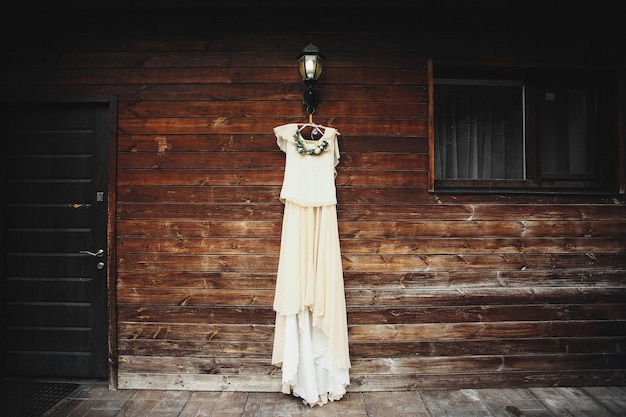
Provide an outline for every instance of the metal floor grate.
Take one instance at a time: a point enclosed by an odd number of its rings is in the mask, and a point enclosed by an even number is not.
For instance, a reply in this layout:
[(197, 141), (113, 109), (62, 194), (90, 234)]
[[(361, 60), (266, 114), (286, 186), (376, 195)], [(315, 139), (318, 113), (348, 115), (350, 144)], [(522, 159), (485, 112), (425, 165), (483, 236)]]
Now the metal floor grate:
[(0, 382), (0, 416), (15, 417), (39, 417), (58, 402), (70, 394), (79, 387), (79, 384), (36, 381), (26, 380), (15, 380), (7, 379)]

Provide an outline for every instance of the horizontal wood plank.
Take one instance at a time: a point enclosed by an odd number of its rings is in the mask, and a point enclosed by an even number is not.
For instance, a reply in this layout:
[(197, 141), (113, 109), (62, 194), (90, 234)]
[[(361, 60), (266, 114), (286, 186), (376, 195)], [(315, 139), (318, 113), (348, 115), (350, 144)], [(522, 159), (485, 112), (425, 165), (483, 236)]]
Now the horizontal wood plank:
[[(614, 266), (622, 270), (626, 268), (626, 261), (621, 254), (496, 254), (480, 255), (476, 254), (458, 255), (406, 255), (402, 254), (394, 255), (377, 254), (373, 255), (342, 255), (343, 271), (360, 271), (364, 272), (381, 271), (403, 271), (410, 272), (435, 270), (448, 271), (461, 269), (470, 270), (481, 270), (485, 269), (502, 271), (521, 270), (548, 270), (568, 266), (578, 269), (590, 269)], [(148, 271), (176, 271), (180, 268), (190, 271), (276, 271), (278, 264), (278, 255), (272, 250), (262, 254), (238, 255), (187, 254), (127, 253), (117, 257), (120, 272), (143, 270)]]
[[(562, 321), (494, 322), (440, 323), (379, 325), (349, 325), (349, 340), (353, 346), (370, 342), (411, 342), (417, 340), (425, 342), (440, 341), (449, 341), (462, 344), (466, 341), (475, 341), (483, 338), (492, 339), (494, 344), (505, 333), (510, 341), (516, 338), (525, 339), (536, 337), (544, 339), (553, 338), (579, 338), (583, 337), (598, 338), (626, 337), (625, 321), (589, 320), (573, 322)], [(274, 326), (262, 325), (207, 323), (188, 324), (170, 323), (144, 323), (122, 322), (120, 326), (119, 338), (127, 340), (151, 340), (188, 341), (204, 342), (211, 341), (234, 341), (243, 342), (251, 338), (260, 341), (273, 340)]]
[[(621, 235), (611, 231), (616, 228), (619, 233), (624, 227), (623, 213), (621, 208), (608, 205), (600, 206), (586, 206), (585, 210), (565, 205), (541, 205), (542, 211), (526, 211), (530, 207), (512, 208), (508, 205), (458, 204), (447, 204), (431, 205), (422, 203), (409, 205), (401, 204), (355, 204), (341, 202), (337, 207), (339, 222), (371, 221), (379, 223), (381, 227), (388, 222), (410, 222), (428, 220), (441, 222), (461, 221), (450, 225), (458, 225), (474, 221), (507, 221), (512, 222), (521, 221), (535, 229), (542, 225), (557, 229), (560, 235), (553, 233), (557, 238), (571, 235), (565, 226), (569, 226), (580, 232), (584, 230), (583, 236)], [(221, 220), (237, 220), (240, 215), (238, 206), (229, 206), (209, 201), (190, 205), (179, 203), (155, 202), (136, 204), (122, 201), (118, 206), (119, 217), (123, 219), (131, 218), (168, 219), (194, 219), (199, 212), (201, 218), (217, 217)], [(256, 220), (275, 220), (282, 221), (282, 205), (277, 199), (272, 201), (245, 205), (244, 213), (248, 218), (253, 213)], [(79, 216), (81, 210), (65, 210)], [(23, 210), (37, 210), (32, 207), (24, 207)], [(422, 223), (420, 227), (425, 227), (430, 223)], [(589, 218), (599, 219), (590, 223)], [(520, 237), (518, 233), (509, 237)], [(600, 230), (590, 229), (593, 225)], [(64, 211), (59, 208), (59, 216)]]
[[(552, 254), (577, 253), (589, 254), (596, 253), (613, 253), (620, 254), (626, 252), (626, 239), (598, 237), (564, 238), (474, 238), (433, 238), (390, 237), (386, 238), (345, 238), (340, 241), (343, 254), (438, 254), (452, 252), (458, 254), (487, 253), (498, 253), (503, 254), (526, 253)], [(167, 239), (166, 236), (154, 237), (149, 228), (144, 236), (127, 236), (120, 244), (120, 248), (129, 252), (195, 254), (209, 253), (214, 254), (248, 254), (273, 253), (280, 248), (280, 235), (266, 235), (266, 240), (262, 241), (250, 238), (250, 233), (235, 227), (230, 229), (228, 235), (208, 237), (198, 237), (181, 235)], [(281, 231), (269, 226), (265, 230), (276, 233)], [(249, 228), (263, 225), (248, 225)]]
[[(352, 361), (352, 372), (367, 376), (414, 374), (417, 369), (421, 375), (450, 373), (490, 372), (508, 372), (531, 371), (536, 368), (549, 369), (556, 371), (567, 370), (576, 362), (585, 363), (580, 371), (606, 369), (611, 367), (624, 368), (625, 355), (617, 354), (603, 356), (590, 354), (574, 354), (572, 355), (537, 355), (533, 357), (526, 355), (511, 355), (506, 358), (499, 356), (491, 356), (456, 358), (437, 357), (358, 359)], [(195, 357), (183, 358), (167, 356), (153, 358), (137, 355), (125, 356), (120, 357), (121, 372), (140, 372), (150, 365), (164, 373), (175, 374), (181, 372), (193, 374), (226, 375), (256, 375), (260, 377), (280, 373), (280, 368), (270, 364), (267, 359), (253, 358), (217, 358)]]
[[(484, 306), (502, 304), (513, 306), (528, 304), (543, 304), (547, 303), (574, 304), (598, 303), (617, 304), (626, 297), (626, 289), (618, 288), (571, 287), (567, 288), (548, 287), (540, 288), (525, 288), (516, 287), (495, 289), (473, 288), (427, 289), (346, 289), (345, 296), (348, 307), (366, 307), (370, 306), (391, 307), (444, 306), (477, 305)], [(242, 306), (246, 307), (255, 305), (268, 306), (272, 304), (274, 296), (273, 289), (208, 289), (138, 288), (134, 287), (126, 290), (122, 289), (118, 290), (118, 302), (125, 304), (137, 304), (141, 302), (153, 305), (204, 306)]]
[[(626, 381), (624, 374), (610, 371), (600, 372), (596, 370), (581, 371), (575, 370), (549, 373), (536, 371), (526, 372), (503, 372), (486, 374), (468, 373), (451, 373), (422, 375), (418, 372), (407, 375), (385, 375), (381, 376), (359, 375), (351, 377), (351, 383), (347, 388), (348, 392), (401, 391), (424, 389), (452, 389), (502, 387), (540, 387), (560, 385), (571, 386), (623, 385)], [(281, 392), (280, 375), (268, 376), (206, 375), (143, 373), (119, 373), (119, 389), (160, 389), (201, 391), (205, 390), (214, 391)]]
[[(602, 287), (611, 288), (623, 288), (626, 281), (626, 271), (617, 269), (612, 271), (581, 270), (519, 271), (431, 271), (409, 272), (376, 272), (348, 271), (344, 272), (344, 284), (346, 289), (427, 289), (431, 288), (463, 291), (470, 288), (543, 288), (547, 287), (570, 288)], [(155, 271), (148, 277), (141, 271), (129, 271), (118, 275), (117, 287), (121, 289), (134, 288), (185, 288), (190, 290), (211, 288), (274, 289), (276, 276), (276, 271), (263, 272), (253, 271), (246, 272), (238, 271), (231, 272), (225, 271), (214, 272), (206, 271)]]
[[(279, 170), (258, 170), (254, 169), (244, 170), (225, 169), (212, 171), (208, 170), (171, 170), (155, 169), (153, 170), (135, 170), (121, 172), (118, 177), (120, 185), (128, 186), (138, 184), (144, 184), (148, 182), (154, 185), (179, 186), (197, 185), (202, 186), (276, 186), (282, 184), (283, 178), (283, 172)], [(362, 170), (343, 171), (336, 179), (337, 186), (358, 186), (381, 187), (389, 186), (410, 187), (416, 187), (423, 183), (427, 175), (426, 171), (416, 171), (411, 175), (407, 175), (406, 171), (390, 170), (377, 170), (377, 175), (373, 177), (370, 171)], [(152, 168), (160, 168), (165, 157), (156, 156), (150, 159), (153, 164)]]
[[(199, 117), (204, 118), (218, 115), (222, 117), (264, 117), (269, 113), (291, 117), (301, 117), (301, 110), (289, 102), (269, 102), (264, 100), (243, 102), (210, 100), (204, 101), (178, 101), (141, 101), (122, 103), (119, 113), (120, 118), (152, 117), (156, 114), (166, 115), (170, 117), (191, 118)], [(425, 101), (416, 101), (416, 96), (410, 102), (388, 102), (384, 103), (372, 102), (358, 102), (352, 103), (344, 101), (331, 101), (325, 104), (325, 111), (331, 114), (357, 114), (361, 117), (378, 118), (382, 114), (388, 114), (390, 118), (404, 119), (409, 118), (426, 118), (427, 106)]]

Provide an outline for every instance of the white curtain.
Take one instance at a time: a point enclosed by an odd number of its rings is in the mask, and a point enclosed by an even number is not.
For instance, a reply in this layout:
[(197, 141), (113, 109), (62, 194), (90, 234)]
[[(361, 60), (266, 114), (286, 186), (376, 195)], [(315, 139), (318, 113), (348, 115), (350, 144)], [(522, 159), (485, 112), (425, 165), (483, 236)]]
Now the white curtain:
[(524, 149), (522, 100), (520, 87), (493, 87), (469, 85), (436, 86), (435, 99), (435, 174), (437, 179), (520, 179), (524, 177)]

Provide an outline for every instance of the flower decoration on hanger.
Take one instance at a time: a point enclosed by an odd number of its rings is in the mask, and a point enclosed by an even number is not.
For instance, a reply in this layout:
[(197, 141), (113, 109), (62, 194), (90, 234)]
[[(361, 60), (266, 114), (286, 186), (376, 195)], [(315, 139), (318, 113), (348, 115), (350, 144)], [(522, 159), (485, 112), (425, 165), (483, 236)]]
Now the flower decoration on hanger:
[(319, 155), (324, 152), (327, 148), (329, 144), (326, 140), (322, 141), (320, 144), (313, 148), (306, 148), (305, 144), (298, 130), (294, 135), (295, 143), (296, 148), (300, 154), (305, 155)]

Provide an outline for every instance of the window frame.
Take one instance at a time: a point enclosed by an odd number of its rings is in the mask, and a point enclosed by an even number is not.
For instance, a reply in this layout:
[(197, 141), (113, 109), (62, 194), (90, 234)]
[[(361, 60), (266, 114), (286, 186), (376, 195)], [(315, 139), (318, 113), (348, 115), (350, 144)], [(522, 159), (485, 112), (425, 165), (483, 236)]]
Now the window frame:
[[(619, 110), (616, 95), (617, 78), (613, 71), (575, 68), (552, 69), (479, 66), (467, 66), (450, 64), (438, 66), (435, 72), (432, 58), (428, 60), (428, 97), (429, 123), (428, 127), (429, 153), (429, 192), (462, 194), (501, 193), (507, 194), (522, 193), (578, 194), (612, 194), (624, 192), (624, 158), (619, 155), (623, 149), (623, 132), (618, 130), (618, 122)], [(525, 179), (435, 179), (435, 114), (434, 107), (435, 83), (437, 79), (471, 79), (507, 82), (523, 80), (524, 97), (523, 101), (524, 125), (524, 153), (523, 158)], [(587, 138), (586, 143), (593, 139), (597, 150), (594, 160), (597, 172), (593, 178), (584, 178), (580, 176), (574, 179), (560, 178), (540, 178), (539, 172), (537, 143), (533, 107), (526, 102), (532, 99), (534, 86), (553, 80), (560, 82), (560, 77), (570, 77), (569, 80), (585, 80), (585, 87), (592, 85), (596, 88), (594, 129), (595, 139)]]

